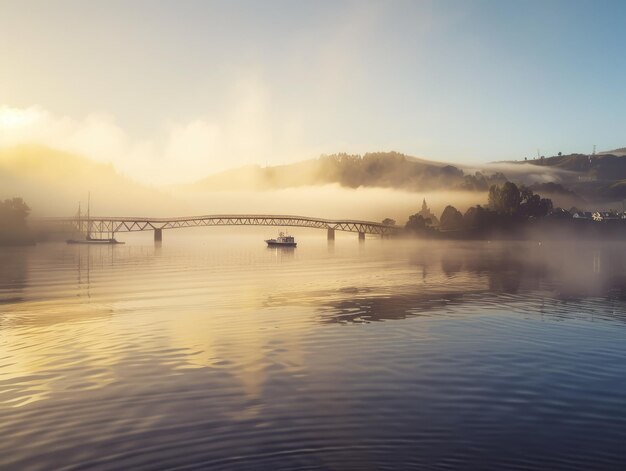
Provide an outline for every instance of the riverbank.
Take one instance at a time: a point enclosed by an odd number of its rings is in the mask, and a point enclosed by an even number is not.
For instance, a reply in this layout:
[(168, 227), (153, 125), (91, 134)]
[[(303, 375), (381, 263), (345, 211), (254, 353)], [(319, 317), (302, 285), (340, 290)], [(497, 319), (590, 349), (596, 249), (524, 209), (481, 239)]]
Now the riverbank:
[(615, 241), (622, 240), (626, 241), (626, 220), (617, 220), (597, 221), (582, 219), (557, 219), (543, 218), (535, 220), (509, 222), (488, 227), (476, 228), (462, 228), (454, 230), (442, 230), (435, 228), (428, 228), (423, 231), (412, 232), (404, 231), (398, 235), (402, 237), (411, 237), (441, 240), (610, 240)]

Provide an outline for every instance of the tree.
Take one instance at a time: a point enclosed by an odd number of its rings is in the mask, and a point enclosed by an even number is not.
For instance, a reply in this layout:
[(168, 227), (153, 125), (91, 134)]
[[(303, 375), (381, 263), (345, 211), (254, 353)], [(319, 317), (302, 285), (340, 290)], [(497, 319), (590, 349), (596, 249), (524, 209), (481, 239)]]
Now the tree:
[(506, 182), (502, 185), (492, 185), (489, 190), (489, 194), (488, 199), (490, 208), (500, 214), (513, 215), (518, 212), (521, 200), (520, 190), (513, 182)]
[(463, 221), (463, 217), (462, 213), (452, 206), (448, 205), (444, 210), (441, 216), (440, 221), (440, 228), (444, 230), (457, 230), (461, 229)]
[(519, 188), (521, 201), (519, 208), (518, 214), (525, 218), (537, 218), (544, 217), (553, 209), (553, 205), (550, 199), (541, 198), (539, 194), (534, 194), (531, 189), (523, 185)]
[(541, 198), (539, 204), (539, 206), (536, 217), (544, 217), (549, 214), (553, 209), (553, 203), (551, 199), (545, 198)]
[(396, 222), (394, 219), (389, 218), (385, 218), (382, 222), (383, 225), (394, 226), (395, 226)]
[(472, 230), (479, 229), (483, 231), (486, 231), (492, 228), (497, 221), (497, 214), (479, 205), (468, 208), (463, 217), (463, 226), (465, 230)]
[(562, 156), (562, 152), (558, 152), (558, 155), (559, 157)]
[(7, 243), (11, 244), (16, 243), (21, 243), (28, 240), (30, 237), (26, 222), (30, 209), (24, 201), (20, 198), (13, 198), (0, 201), (0, 244)]
[(480, 226), (479, 225), (482, 214), (481, 213), (485, 211), (480, 205), (476, 205), (478, 206), (468, 208), (466, 212), (463, 217), (463, 225), (465, 229), (474, 229)]
[(419, 213), (410, 216), (409, 219), (405, 225), (405, 230), (409, 232), (416, 233), (425, 232), (430, 221), (423, 218)]
[(26, 226), (26, 219), (30, 213), (30, 209), (22, 198), (16, 197), (17, 198), (7, 199), (1, 202), (0, 203), (0, 225), (13, 228), (21, 228)]

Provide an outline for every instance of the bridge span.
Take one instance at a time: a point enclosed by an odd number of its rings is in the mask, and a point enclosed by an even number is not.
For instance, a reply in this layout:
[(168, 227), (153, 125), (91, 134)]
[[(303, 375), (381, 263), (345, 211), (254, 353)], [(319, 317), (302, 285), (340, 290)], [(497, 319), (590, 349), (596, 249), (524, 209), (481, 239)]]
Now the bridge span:
[(163, 230), (191, 227), (216, 226), (266, 226), (303, 227), (327, 230), (327, 240), (334, 240), (335, 231), (341, 231), (358, 233), (360, 240), (365, 240), (365, 234), (375, 234), (384, 237), (398, 231), (400, 227), (375, 222), (355, 220), (339, 220), (287, 215), (255, 215), (230, 214), (226, 215), (211, 215), (165, 218), (137, 217), (103, 217), (91, 216), (87, 218), (76, 217), (66, 218), (45, 218), (46, 223), (55, 223), (63, 225), (74, 231), (78, 231), (84, 234), (90, 234), (95, 237), (114, 237), (116, 233), (146, 231), (154, 231), (154, 242), (161, 242)]

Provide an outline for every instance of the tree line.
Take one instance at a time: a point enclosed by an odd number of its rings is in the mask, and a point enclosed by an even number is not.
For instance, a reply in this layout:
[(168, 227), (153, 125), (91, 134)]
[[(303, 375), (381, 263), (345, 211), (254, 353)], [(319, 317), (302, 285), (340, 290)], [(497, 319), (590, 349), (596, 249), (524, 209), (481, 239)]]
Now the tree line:
[(424, 236), (436, 236), (446, 233), (454, 232), (470, 236), (478, 236), (496, 231), (505, 233), (512, 231), (531, 220), (539, 219), (548, 215), (553, 209), (553, 204), (551, 200), (534, 193), (530, 188), (507, 181), (498, 185), (491, 185), (489, 189), (487, 206), (478, 205), (468, 208), (464, 214), (451, 205), (446, 206), (439, 219), (438, 225), (429, 217), (430, 211), (424, 204), (421, 211), (410, 216), (404, 227), (406, 233)]
[(466, 174), (460, 169), (452, 165), (440, 165), (430, 162), (418, 160), (397, 152), (375, 152), (362, 155), (341, 153), (329, 155), (323, 155), (317, 160), (318, 164), (316, 182), (337, 182), (346, 187), (355, 188), (363, 186), (372, 187), (402, 188), (411, 190), (422, 189), (438, 189), (476, 191), (487, 191), (490, 185), (502, 183), (507, 180), (505, 175), (500, 172), (496, 172), (490, 175), (478, 171), (473, 174)]

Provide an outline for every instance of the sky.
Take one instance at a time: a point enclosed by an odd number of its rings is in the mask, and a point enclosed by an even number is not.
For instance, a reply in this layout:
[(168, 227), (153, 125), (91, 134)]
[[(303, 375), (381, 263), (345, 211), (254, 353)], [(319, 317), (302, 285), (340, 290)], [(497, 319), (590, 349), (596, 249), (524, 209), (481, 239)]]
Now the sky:
[(116, 169), (145, 183), (164, 184), (192, 181), (211, 173), (247, 164), (278, 165), (338, 152), (358, 153), (393, 150), (429, 159), (469, 164), (546, 154), (591, 152), (594, 144), (602, 151), (626, 146), (626, 33), (626, 2), (594, 0), (489, 1), (467, 0), (349, 2), (335, 1), (63, 1), (0, 0), (0, 147), (35, 141), (115, 164)]

